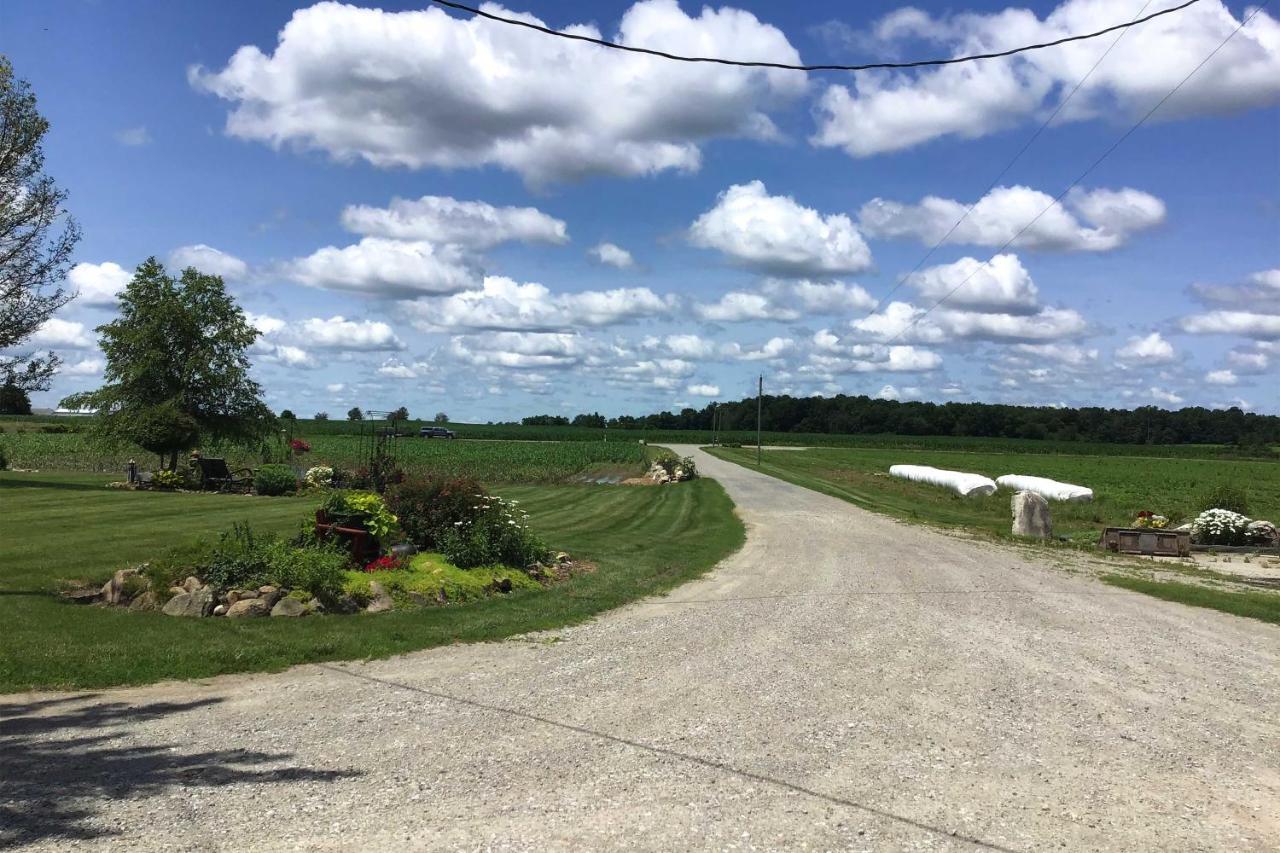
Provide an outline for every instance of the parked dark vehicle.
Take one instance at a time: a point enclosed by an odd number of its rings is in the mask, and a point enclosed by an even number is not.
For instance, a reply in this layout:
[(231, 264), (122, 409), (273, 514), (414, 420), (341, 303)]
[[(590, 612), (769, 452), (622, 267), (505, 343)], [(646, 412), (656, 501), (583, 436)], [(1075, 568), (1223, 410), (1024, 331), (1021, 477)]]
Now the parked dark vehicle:
[(456, 433), (452, 430), (443, 427), (435, 426), (429, 426), (427, 427), (422, 427), (419, 432), (419, 437), (430, 438), (456, 439)]

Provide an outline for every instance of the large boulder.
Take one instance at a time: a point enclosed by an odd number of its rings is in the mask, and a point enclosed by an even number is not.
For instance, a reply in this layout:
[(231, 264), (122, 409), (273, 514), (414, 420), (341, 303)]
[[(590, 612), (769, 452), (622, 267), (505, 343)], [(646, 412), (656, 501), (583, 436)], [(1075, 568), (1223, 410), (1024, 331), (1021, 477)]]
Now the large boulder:
[(214, 594), (212, 588), (205, 586), (190, 592), (183, 592), (175, 595), (162, 607), (162, 612), (167, 615), (199, 618), (210, 615), (214, 607)]
[(265, 617), (270, 614), (272, 606), (267, 600), (260, 598), (240, 600), (229, 606), (226, 612), (226, 618), (244, 618)]
[(370, 590), (372, 599), (365, 609), (369, 613), (378, 613), (392, 610), (394, 607), (394, 600), (381, 584), (375, 581), (370, 584)]
[(105, 583), (101, 590), (101, 600), (108, 605), (117, 605), (126, 603), (126, 580), (139, 574), (139, 568), (129, 568), (116, 571), (111, 579)]
[(1011, 507), (1013, 516), (1012, 533), (1017, 536), (1041, 539), (1049, 539), (1053, 536), (1049, 505), (1046, 499), (1037, 493), (1023, 490), (1016, 493), (1012, 498)]
[(295, 597), (287, 596), (278, 601), (271, 609), (270, 614), (273, 617), (299, 617), (304, 615), (306, 611), (304, 603)]

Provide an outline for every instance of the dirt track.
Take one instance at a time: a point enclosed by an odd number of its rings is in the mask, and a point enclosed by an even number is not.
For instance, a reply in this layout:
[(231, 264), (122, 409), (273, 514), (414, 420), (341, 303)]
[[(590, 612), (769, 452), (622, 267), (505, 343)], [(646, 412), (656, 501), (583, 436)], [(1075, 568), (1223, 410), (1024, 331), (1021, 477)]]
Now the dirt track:
[(749, 525), (748, 545), (706, 578), (548, 638), (432, 650), (386, 661), (297, 668), (286, 673), (106, 692), (90, 697), (39, 695), (0, 697), (0, 829), (53, 848), (244, 849), (298, 848), (629, 849), (1277, 849), (1280, 835), (1280, 627), (1122, 592), (999, 547), (964, 541), (876, 517), (842, 502), (700, 455), (699, 466), (726, 485)]

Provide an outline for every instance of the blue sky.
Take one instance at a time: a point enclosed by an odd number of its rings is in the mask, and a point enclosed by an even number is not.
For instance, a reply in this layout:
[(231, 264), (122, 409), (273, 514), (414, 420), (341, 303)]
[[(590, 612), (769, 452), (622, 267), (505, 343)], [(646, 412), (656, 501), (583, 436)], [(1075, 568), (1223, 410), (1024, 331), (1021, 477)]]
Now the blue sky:
[[(445, 410), (458, 420), (508, 419), (535, 412), (637, 413), (744, 396), (762, 371), (772, 392), (1077, 405), (1234, 405), (1280, 413), (1280, 24), (1260, 12), (1163, 109), (1000, 257), (997, 250), (1253, 11), (1211, 0), (1128, 31), (1045, 132), (914, 276), (881, 300), (974, 201), (1116, 37), (1009, 59), (900, 75), (798, 74), (669, 64), (409, 5), (93, 2), (16, 0), (0, 12), (6, 52), (50, 119), (46, 170), (71, 192), (70, 208), (85, 230), (71, 284), (82, 292), (38, 338), (64, 355), (66, 367), (40, 405), (101, 381), (92, 327), (111, 318), (113, 293), (147, 255), (220, 273), (265, 334), (253, 357), (271, 404), (305, 413), (407, 405), (415, 415)], [(559, 28), (591, 23), (607, 38), (684, 52), (808, 62), (957, 55), (1099, 29), (1135, 17), (1143, 3), (1072, 0), (1059, 4), (738, 3), (708, 8), (672, 0), (590, 4), (544, 1), (506, 7)]]

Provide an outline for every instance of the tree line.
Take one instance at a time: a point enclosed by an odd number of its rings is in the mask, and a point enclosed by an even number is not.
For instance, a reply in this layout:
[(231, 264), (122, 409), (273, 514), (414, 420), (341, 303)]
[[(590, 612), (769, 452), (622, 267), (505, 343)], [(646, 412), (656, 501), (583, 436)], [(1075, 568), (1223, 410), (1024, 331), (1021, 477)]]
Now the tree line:
[[(761, 401), (761, 427), (765, 432), (981, 437), (1137, 444), (1219, 444), (1257, 447), (1280, 443), (1280, 417), (1244, 412), (1238, 408), (1216, 409), (1190, 407), (1172, 411), (1150, 406), (1133, 409), (1036, 407), (978, 403), (901, 402), (860, 396), (799, 397), (765, 396)], [(605, 418), (597, 413), (572, 418), (544, 415), (523, 418), (525, 425), (573, 425), (631, 429), (755, 431), (757, 406), (755, 397), (733, 402), (714, 403), (700, 409), (686, 408), (677, 413), (667, 411), (641, 416)]]

